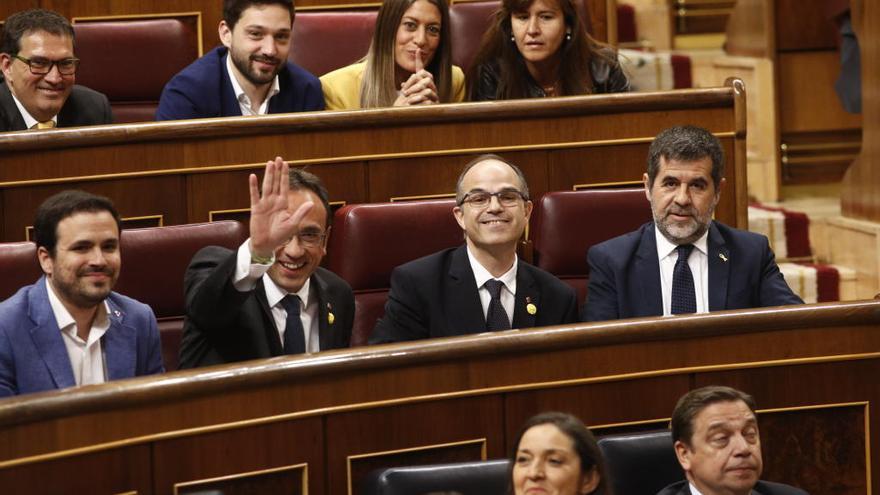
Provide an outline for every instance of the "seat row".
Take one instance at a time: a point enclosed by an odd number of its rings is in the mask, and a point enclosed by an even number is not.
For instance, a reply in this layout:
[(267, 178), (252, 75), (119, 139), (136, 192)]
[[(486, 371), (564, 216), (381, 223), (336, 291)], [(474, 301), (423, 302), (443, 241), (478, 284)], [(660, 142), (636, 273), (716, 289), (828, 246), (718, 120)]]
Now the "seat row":
[[(392, 271), (396, 266), (445, 248), (457, 246), (463, 242), (463, 235), (452, 214), (454, 199), (347, 205), (337, 210), (324, 265), (350, 283), (355, 295), (356, 311), (351, 342), (353, 346), (365, 345), (377, 319), (383, 315)], [(581, 301), (585, 297), (588, 273), (584, 254), (592, 245), (633, 230), (651, 218), (650, 208), (642, 189), (599, 189), (547, 193), (537, 200), (529, 230), (520, 250), (523, 258), (552, 273), (576, 289)], [(159, 321), (166, 370), (176, 369), (185, 308), (183, 289), (184, 274), (193, 255), (204, 246), (217, 245), (235, 250), (247, 237), (247, 227), (236, 221), (123, 230), (121, 234), (122, 269), (115, 290), (150, 305)], [(0, 271), (5, 275), (0, 285), (0, 299), (6, 299), (21, 287), (33, 283), (41, 274), (36, 258), (36, 247), (32, 242), (0, 243)]]

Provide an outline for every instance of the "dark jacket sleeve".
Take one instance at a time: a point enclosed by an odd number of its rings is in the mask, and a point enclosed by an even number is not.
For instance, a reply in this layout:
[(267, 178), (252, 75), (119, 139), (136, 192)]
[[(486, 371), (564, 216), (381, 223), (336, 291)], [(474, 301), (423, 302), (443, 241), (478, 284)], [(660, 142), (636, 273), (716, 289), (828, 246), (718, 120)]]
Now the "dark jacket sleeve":
[(186, 317), (190, 319), (203, 331), (225, 331), (232, 327), (241, 306), (251, 294), (251, 292), (239, 292), (232, 283), (236, 265), (237, 252), (216, 246), (208, 246), (196, 253), (187, 269), (184, 280), (186, 308)]
[(184, 75), (178, 75), (168, 82), (162, 92), (159, 102), (155, 117), (157, 121), (193, 119), (203, 117), (212, 117), (216, 115), (206, 115), (199, 108), (197, 102), (193, 100), (186, 89), (191, 86), (183, 82)]
[(391, 278), (391, 287), (385, 309), (385, 314), (378, 322), (369, 339), (369, 344), (377, 344), (429, 338), (430, 334), (428, 324), (424, 319), (427, 310), (416, 289), (408, 273), (399, 267), (393, 270)]
[(472, 90), (471, 101), (491, 101), (496, 99), (499, 76), (499, 69), (496, 63), (484, 63), (475, 71), (476, 77)]
[(619, 318), (620, 310), (618, 306), (618, 290), (614, 273), (609, 255), (601, 250), (601, 244), (589, 249), (587, 256), (587, 261), (589, 268), (589, 279), (586, 299), (581, 319), (586, 322), (613, 320)]
[(617, 58), (617, 53), (612, 50), (603, 50), (600, 55), (593, 55), (591, 66), (591, 70), (593, 81), (595, 94), (600, 94), (624, 92), (630, 92), (630, 83)]

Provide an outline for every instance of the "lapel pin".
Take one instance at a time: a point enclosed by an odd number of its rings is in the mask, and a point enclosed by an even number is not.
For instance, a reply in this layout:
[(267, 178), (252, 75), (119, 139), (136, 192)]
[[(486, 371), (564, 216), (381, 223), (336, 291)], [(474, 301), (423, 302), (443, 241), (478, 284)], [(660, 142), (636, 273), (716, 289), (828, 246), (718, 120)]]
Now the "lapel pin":
[(121, 318), (121, 312), (118, 310), (114, 310), (113, 312), (114, 314), (117, 318)]
[(330, 303), (328, 302), (326, 306), (327, 306), (328, 315), (327, 316), (327, 320), (329, 325), (333, 325), (333, 324), (335, 320), (335, 316), (332, 311), (332, 307)]
[(723, 253), (719, 253), (719, 257), (722, 261), (726, 262), (728, 261), (728, 257)]
[(532, 303), (531, 299), (528, 295), (526, 298), (527, 305), (526, 306), (527, 313), (531, 315), (535, 315), (537, 313), (537, 309), (536, 305)]

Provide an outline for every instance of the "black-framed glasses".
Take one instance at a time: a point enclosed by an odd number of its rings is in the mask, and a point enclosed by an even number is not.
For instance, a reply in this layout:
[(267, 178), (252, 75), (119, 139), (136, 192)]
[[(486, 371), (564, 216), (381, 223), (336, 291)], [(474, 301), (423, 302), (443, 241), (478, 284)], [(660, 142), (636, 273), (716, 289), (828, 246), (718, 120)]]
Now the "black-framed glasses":
[(289, 243), (296, 236), (300, 245), (306, 248), (313, 248), (320, 247), (328, 234), (324, 232), (314, 231), (303, 231), (305, 232), (300, 232), (291, 237), (288, 241)]
[(65, 75), (74, 75), (81, 60), (73, 57), (55, 61), (40, 57), (27, 58), (17, 54), (13, 57), (28, 65), (30, 72), (35, 75), (45, 75), (51, 72), (53, 66), (57, 67), (60, 74)]
[(486, 208), (490, 203), (492, 197), (496, 197), (501, 206), (506, 207), (512, 207), (518, 205), (520, 201), (527, 201), (528, 199), (524, 193), (515, 189), (509, 188), (493, 193), (480, 190), (469, 192), (459, 201), (459, 207), (466, 202), (475, 208)]

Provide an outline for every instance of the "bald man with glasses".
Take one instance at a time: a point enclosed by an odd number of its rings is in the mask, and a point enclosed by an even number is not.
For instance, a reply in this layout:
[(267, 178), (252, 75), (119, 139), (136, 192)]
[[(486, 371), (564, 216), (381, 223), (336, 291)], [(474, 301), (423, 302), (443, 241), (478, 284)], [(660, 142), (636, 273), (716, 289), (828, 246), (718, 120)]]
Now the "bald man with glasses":
[(113, 123), (109, 101), (105, 95), (75, 84), (76, 72), (80, 62), (74, 53), (74, 32), (69, 22), (57, 13), (40, 9), (34, 9), (13, 14), (6, 20), (0, 45), (0, 68), (2, 75), (0, 82), (0, 132), (107, 124)]
[(370, 343), (383, 343), (571, 323), (577, 321), (577, 302), (574, 290), (550, 274), (517, 258), (516, 249), (530, 217), (532, 206), (525, 177), (518, 167), (498, 155), (483, 155), (466, 164), (456, 184), (457, 204), (451, 212), (464, 232), (465, 245), (442, 251), (397, 267), (392, 274), (390, 291), (383, 318), (379, 321), (370, 338)]

